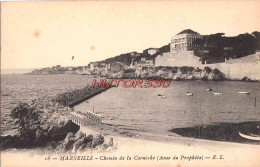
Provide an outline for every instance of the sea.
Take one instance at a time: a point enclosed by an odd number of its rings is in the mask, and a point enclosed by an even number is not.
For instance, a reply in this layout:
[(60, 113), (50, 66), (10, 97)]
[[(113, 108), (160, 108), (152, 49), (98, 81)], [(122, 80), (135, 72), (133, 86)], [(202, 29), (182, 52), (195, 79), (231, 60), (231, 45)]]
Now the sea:
[(81, 88), (92, 83), (92, 76), (80, 75), (65, 74), (45, 75), (32, 75), (10, 74), (2, 74), (1, 77), (1, 131), (2, 135), (13, 135), (17, 133), (14, 123), (13, 119), (10, 115), (12, 109), (20, 103), (30, 103), (32, 100), (45, 97), (47, 96), (51, 96), (71, 90)]
[[(104, 123), (114, 126), (122, 130), (131, 131), (137, 133), (144, 133), (164, 135), (169, 135), (171, 129), (176, 128), (189, 127), (202, 124), (214, 124), (223, 122), (238, 123), (236, 122), (256, 121), (260, 121), (260, 82), (254, 82), (226, 81), (221, 82), (209, 81), (172, 81), (168, 88), (125, 88), (121, 86), (111, 88), (104, 92), (74, 107), (75, 110), (84, 112), (89, 111), (93, 111), (101, 115)], [(92, 76), (67, 74), (45, 75), (32, 75), (2, 74), (1, 79), (1, 135), (11, 135), (16, 133), (14, 122), (10, 115), (11, 110), (21, 102), (25, 102), (30, 103), (31, 100), (48, 96), (52, 96), (56, 94), (83, 87), (91, 84), (94, 78)], [(215, 90), (217, 89), (224, 94), (218, 96), (214, 95), (212, 91), (206, 91), (207, 87)], [(249, 91), (250, 95), (238, 94), (239, 91)], [(186, 92), (190, 90), (194, 96), (186, 96)], [(165, 95), (165, 98), (157, 95)]]

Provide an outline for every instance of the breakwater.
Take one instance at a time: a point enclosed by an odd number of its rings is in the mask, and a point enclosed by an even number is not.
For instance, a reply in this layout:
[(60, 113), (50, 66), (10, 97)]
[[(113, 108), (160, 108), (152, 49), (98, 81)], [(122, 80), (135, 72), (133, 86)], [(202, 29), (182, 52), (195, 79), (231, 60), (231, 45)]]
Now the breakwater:
[(54, 97), (52, 101), (53, 101), (62, 105), (72, 107), (90, 98), (91, 98), (96, 95), (110, 88), (105, 88), (93, 87), (87, 86), (85, 87), (80, 89), (76, 89), (74, 90), (68, 91), (64, 93), (59, 94)]
[(93, 97), (96, 95), (97, 95), (105, 91), (110, 88), (112, 88), (110, 87), (108, 88), (100, 88), (100, 90), (96, 90), (96, 91), (87, 95), (80, 97), (77, 99), (69, 101), (66, 100), (66, 106), (72, 107), (80, 103)]
[(58, 152), (76, 152), (79, 150), (83, 150), (94, 149), (98, 146), (102, 147), (105, 143), (104, 138), (101, 134), (84, 134), (79, 131), (80, 126), (72, 122), (70, 115), (74, 109), (70, 107), (74, 105), (92, 97), (106, 90), (102, 88), (87, 86), (81, 89), (78, 89), (59, 94), (53, 97), (46, 97), (39, 99), (32, 100), (31, 103), (21, 103), (11, 111), (11, 116), (14, 120), (16, 127), (18, 130), (18, 134), (16, 135), (1, 136), (1, 140), (0, 144), (1, 150), (12, 148), (28, 148), (41, 147)]

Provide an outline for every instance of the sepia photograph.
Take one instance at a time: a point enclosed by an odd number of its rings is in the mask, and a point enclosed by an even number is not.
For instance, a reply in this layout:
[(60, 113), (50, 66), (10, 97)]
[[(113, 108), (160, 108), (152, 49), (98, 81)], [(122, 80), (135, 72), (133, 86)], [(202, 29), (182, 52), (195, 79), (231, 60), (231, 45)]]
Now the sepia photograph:
[(232, 0), (228, 1), (220, 0), (130, 1), (97, 1), (1, 1), (1, 78), (0, 151), (0, 167), (36, 167), (137, 166), (202, 167), (260, 167), (260, 4), (259, 0)]

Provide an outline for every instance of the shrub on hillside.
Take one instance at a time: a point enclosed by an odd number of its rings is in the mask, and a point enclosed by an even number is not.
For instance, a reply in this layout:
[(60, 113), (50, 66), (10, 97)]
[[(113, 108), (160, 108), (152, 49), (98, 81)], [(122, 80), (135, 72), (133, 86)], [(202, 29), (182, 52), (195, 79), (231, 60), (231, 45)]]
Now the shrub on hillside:
[(200, 79), (203, 81), (208, 81), (208, 77), (206, 76), (204, 76)]
[(173, 72), (171, 73), (177, 73), (178, 69), (178, 67), (174, 66), (176, 67), (172, 67), (171, 71)]
[(173, 67), (167, 66), (164, 68), (168, 71), (170, 71), (172, 68)]
[(206, 67), (205, 66), (204, 71), (209, 74), (212, 70), (210, 67)]
[(203, 71), (199, 68), (197, 68), (196, 67), (195, 72), (201, 72)]
[(215, 75), (217, 75), (221, 74), (221, 71), (219, 69), (215, 68), (213, 71), (214, 76)]
[(147, 70), (149, 68), (147, 66), (143, 66), (142, 69), (143, 70)]
[(253, 81), (251, 79), (245, 76), (240, 80), (243, 81)]
[(182, 74), (186, 74), (191, 73), (194, 69), (194, 67), (190, 67), (184, 66), (180, 68), (180, 70)]
[(218, 69), (216, 67), (213, 71), (214, 77), (213, 75), (213, 80), (224, 80), (225, 78), (224, 74)]
[(128, 68), (130, 69), (126, 69), (125, 68), (124, 73), (131, 73), (135, 72), (136, 69), (132, 68)]

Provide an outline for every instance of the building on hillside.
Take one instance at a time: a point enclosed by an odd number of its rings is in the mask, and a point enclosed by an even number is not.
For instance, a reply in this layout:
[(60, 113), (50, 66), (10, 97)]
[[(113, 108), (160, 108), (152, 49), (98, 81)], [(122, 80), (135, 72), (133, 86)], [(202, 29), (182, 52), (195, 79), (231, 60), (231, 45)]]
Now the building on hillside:
[(98, 70), (107, 70), (107, 68), (105, 64), (98, 64), (97, 66)]
[(146, 66), (154, 66), (154, 60), (146, 60), (145, 63)]
[(171, 47), (170, 49), (171, 53), (183, 52), (184, 51), (190, 51), (195, 49), (199, 47), (199, 45), (192, 43), (197, 39), (202, 38), (202, 36), (198, 33), (192, 30), (188, 29), (182, 31), (173, 37), (171, 39)]
[[(156, 66), (190, 66), (197, 67), (201, 65), (202, 65), (202, 63), (199, 56), (195, 56), (194, 51), (195, 50), (199, 49), (200, 46), (194, 43), (195, 40), (203, 38), (202, 37), (202, 35), (192, 30), (188, 29), (182, 31), (175, 36), (171, 38), (170, 48), (170, 52), (165, 52), (155, 57), (154, 64)], [(209, 52), (205, 51), (205, 54)]]
[(61, 65), (55, 65), (57, 66), (52, 66), (52, 70), (57, 70), (61, 69)]
[(96, 62), (90, 62), (89, 65), (89, 69), (92, 71), (98, 68), (97, 65), (99, 64)]
[(108, 72), (107, 65), (103, 63), (102, 64), (98, 64), (97, 66), (97, 70), (96, 70), (98, 75), (100, 75), (105, 76)]
[(159, 52), (159, 49), (157, 48), (149, 48), (144, 50), (143, 49), (143, 54), (146, 55), (153, 55), (158, 52)]
[(154, 66), (154, 63), (155, 59), (154, 59), (140, 58), (142, 59), (138, 62), (136, 62), (135, 61), (134, 66)]
[(115, 63), (111, 63), (109, 66), (108, 72), (111, 73), (116, 73), (122, 71), (124, 69), (124, 65), (122, 63), (118, 62), (113, 62)]
[(107, 71), (108, 70), (110, 69), (110, 64), (106, 64)]

